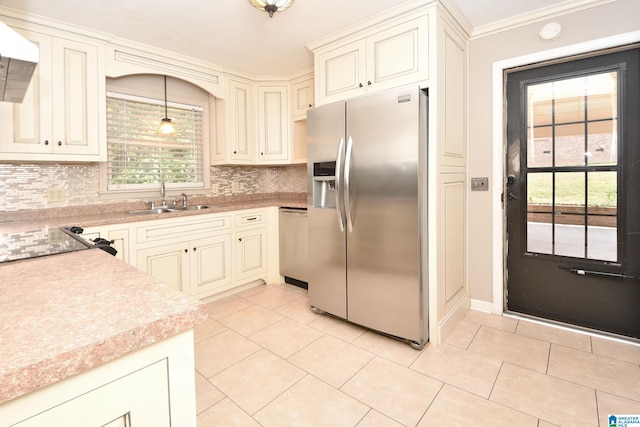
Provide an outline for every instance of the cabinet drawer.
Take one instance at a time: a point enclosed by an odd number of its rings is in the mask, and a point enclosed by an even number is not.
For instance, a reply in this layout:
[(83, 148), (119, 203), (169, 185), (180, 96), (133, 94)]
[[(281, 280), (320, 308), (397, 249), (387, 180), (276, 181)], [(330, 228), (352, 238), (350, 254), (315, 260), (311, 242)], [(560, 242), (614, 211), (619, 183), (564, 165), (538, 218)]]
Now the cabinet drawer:
[(136, 228), (136, 235), (137, 243), (143, 243), (180, 237), (181, 238), (189, 236), (200, 236), (231, 228), (231, 219), (229, 215), (222, 215), (217, 217), (195, 220), (175, 222), (173, 221), (158, 221), (158, 223), (151, 223)]
[(267, 221), (267, 212), (264, 210), (261, 211), (247, 212), (240, 213), (235, 215), (235, 227), (241, 227), (250, 226), (260, 224), (265, 224)]

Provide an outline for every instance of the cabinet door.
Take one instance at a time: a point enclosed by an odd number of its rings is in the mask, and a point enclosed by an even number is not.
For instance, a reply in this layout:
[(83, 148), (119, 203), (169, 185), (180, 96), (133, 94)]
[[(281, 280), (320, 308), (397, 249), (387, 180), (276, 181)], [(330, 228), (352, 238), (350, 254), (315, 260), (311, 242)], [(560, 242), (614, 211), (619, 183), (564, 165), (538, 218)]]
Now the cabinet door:
[(52, 73), (51, 40), (50, 36), (39, 33), (16, 30), (40, 49), (39, 60), (22, 104), (0, 102), (0, 152), (5, 153), (32, 153), (36, 154), (51, 153), (53, 145), (52, 126), (52, 101), (51, 97), (52, 83), (51, 77)]
[(113, 242), (112, 245), (117, 251), (116, 257), (124, 262), (129, 263), (129, 233), (128, 229), (114, 229), (108, 231), (106, 239)]
[(393, 88), (428, 79), (428, 52), (427, 17), (422, 17), (398, 25), (375, 34), (367, 38), (367, 84), (369, 92)]
[[(129, 255), (129, 232), (128, 228), (115, 228), (111, 229), (108, 225), (104, 227), (90, 227), (84, 229), (83, 236), (87, 237), (93, 240), (97, 238), (103, 238), (112, 242), (111, 246), (117, 250), (116, 257), (124, 262), (129, 263), (130, 256)], [(120, 225), (115, 227), (121, 227)]]
[(212, 294), (212, 291), (228, 289), (232, 283), (231, 254), (231, 233), (218, 236), (197, 240), (190, 242), (190, 273), (191, 277), (190, 284), (190, 295), (196, 295), (204, 293)]
[(236, 232), (236, 280), (239, 281), (251, 278), (255, 278), (266, 274), (267, 268), (266, 237), (267, 232), (265, 228), (258, 228), (254, 229)]
[(98, 155), (100, 150), (99, 115), (100, 91), (98, 67), (98, 46), (54, 37), (52, 44), (52, 85), (53, 113), (52, 111), (54, 153), (80, 155)]
[(316, 79), (318, 79), (318, 100), (320, 104), (324, 104), (339, 100), (345, 99), (366, 93), (366, 40), (362, 39), (322, 54), (318, 55), (316, 63)]
[(14, 425), (21, 427), (60, 426), (142, 426), (167, 427), (171, 426), (169, 402), (169, 386), (167, 374), (168, 369), (166, 358), (144, 368), (47, 410)]
[(288, 129), (289, 119), (288, 98), (286, 86), (258, 86), (258, 140), (259, 152), (258, 161), (288, 160), (289, 133)]
[(228, 145), (229, 159), (234, 160), (244, 160), (249, 161), (254, 159), (254, 148), (255, 140), (253, 132), (253, 111), (252, 107), (253, 103), (253, 88), (251, 84), (234, 80), (229, 80), (227, 113), (228, 117)]
[(188, 292), (189, 288), (189, 241), (180, 243), (164, 245), (152, 248), (137, 250), (137, 268), (166, 283), (175, 289), (181, 291)]
[(40, 55), (38, 64), (23, 103), (19, 104), (0, 103), (0, 153), (16, 153), (7, 157), (12, 160), (63, 161), (101, 161), (106, 159), (106, 151), (100, 148), (106, 146), (106, 141), (100, 129), (101, 114), (104, 110), (104, 74), (99, 74), (99, 46), (51, 36), (37, 32), (18, 31), (40, 48)]
[(306, 114), (308, 109), (313, 107), (315, 101), (314, 98), (314, 79), (309, 79), (292, 85), (292, 97), (291, 101), (292, 115), (293, 119), (306, 119)]

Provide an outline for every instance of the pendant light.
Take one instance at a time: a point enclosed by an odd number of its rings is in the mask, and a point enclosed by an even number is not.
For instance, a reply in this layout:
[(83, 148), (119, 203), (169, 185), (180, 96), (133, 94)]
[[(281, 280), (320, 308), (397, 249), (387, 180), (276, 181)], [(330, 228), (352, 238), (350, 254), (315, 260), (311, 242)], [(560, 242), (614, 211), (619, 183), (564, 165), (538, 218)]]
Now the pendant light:
[(278, 11), (283, 11), (290, 7), (294, 0), (249, 0), (252, 5), (256, 8), (260, 10), (264, 11), (268, 13), (270, 17), (273, 17), (273, 14)]
[(161, 124), (159, 129), (159, 133), (163, 134), (168, 135), (175, 133), (175, 128), (170, 118), (168, 118), (167, 97), (167, 77), (165, 74), (164, 79), (164, 89), (165, 111), (165, 117), (161, 119)]

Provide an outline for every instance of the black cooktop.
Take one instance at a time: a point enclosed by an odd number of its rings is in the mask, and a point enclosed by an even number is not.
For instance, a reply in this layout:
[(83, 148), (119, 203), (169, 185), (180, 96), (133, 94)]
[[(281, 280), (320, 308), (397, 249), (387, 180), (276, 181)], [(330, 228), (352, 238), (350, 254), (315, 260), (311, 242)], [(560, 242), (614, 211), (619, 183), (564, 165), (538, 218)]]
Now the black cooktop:
[(77, 236), (68, 229), (53, 229), (36, 230), (4, 234), (0, 234), (0, 262), (6, 262), (52, 255), (77, 251), (91, 248), (92, 243), (87, 242), (81, 237)]

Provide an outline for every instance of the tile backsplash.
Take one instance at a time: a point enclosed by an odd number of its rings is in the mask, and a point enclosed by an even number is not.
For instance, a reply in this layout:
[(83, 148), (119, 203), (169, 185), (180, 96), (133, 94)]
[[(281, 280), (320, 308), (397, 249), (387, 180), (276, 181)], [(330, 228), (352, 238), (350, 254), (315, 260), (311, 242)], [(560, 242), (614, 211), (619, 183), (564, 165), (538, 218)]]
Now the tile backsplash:
[[(51, 164), (47, 163), (29, 164), (0, 164), (0, 211), (12, 211), (113, 203), (113, 199), (99, 198), (99, 164)], [(275, 166), (212, 166), (210, 170), (210, 179), (212, 186), (212, 194), (217, 195), (276, 193), (277, 192), (302, 193), (306, 192), (306, 164), (299, 165)], [(65, 202), (49, 203), (47, 193), (52, 189), (63, 190)], [(232, 191), (237, 185), (237, 192)]]

